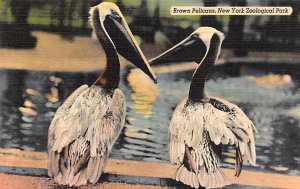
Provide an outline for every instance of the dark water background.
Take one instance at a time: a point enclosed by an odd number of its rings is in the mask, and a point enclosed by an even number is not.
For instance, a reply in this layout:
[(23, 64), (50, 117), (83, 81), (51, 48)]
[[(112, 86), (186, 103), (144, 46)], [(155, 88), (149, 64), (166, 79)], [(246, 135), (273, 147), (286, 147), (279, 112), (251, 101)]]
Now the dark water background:
[[(207, 82), (206, 88), (210, 95), (220, 97), (239, 105), (255, 124), (260, 132), (256, 135), (257, 153), (257, 167), (252, 169), (284, 173), (292, 175), (300, 175), (300, 88), (298, 71), (292, 68), (284, 69), (277, 67), (273, 69), (254, 66), (241, 66), (231, 67), (230, 71), (226, 67), (218, 66), (214, 74)], [(0, 74), (0, 148), (16, 148), (34, 151), (46, 151), (48, 126), (57, 109), (66, 97), (82, 84), (92, 84), (99, 74), (98, 72), (77, 73), (61, 72), (28, 71), (20, 70), (7, 70), (1, 69)], [(125, 128), (116, 143), (111, 154), (112, 158), (148, 161), (168, 161), (168, 126), (173, 111), (178, 102), (187, 95), (192, 71), (187, 71), (172, 73), (165, 73), (157, 74), (159, 78), (159, 85), (154, 85), (136, 72), (128, 74), (132, 71), (128, 68), (123, 71), (120, 86), (127, 99), (127, 115)], [(271, 72), (283, 74), (288, 73), (292, 76), (293, 82), (274, 88), (267, 88), (257, 85), (253, 79), (271, 74)], [(224, 159), (224, 167), (234, 167), (235, 152), (233, 148), (225, 148)]]

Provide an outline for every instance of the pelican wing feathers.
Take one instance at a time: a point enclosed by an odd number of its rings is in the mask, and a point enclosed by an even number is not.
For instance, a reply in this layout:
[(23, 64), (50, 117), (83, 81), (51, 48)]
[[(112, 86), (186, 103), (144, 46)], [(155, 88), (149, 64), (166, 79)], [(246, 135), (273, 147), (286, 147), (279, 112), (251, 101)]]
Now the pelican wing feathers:
[[(170, 162), (173, 164), (182, 164), (179, 168), (176, 174), (178, 178), (182, 178), (182, 172), (190, 171), (195, 173), (199, 178), (200, 184), (205, 187), (218, 187), (229, 184), (229, 182), (221, 171), (218, 169), (219, 165), (221, 150), (220, 145), (234, 145), (237, 147), (236, 160), (236, 176), (240, 175), (243, 162), (248, 161), (250, 164), (255, 165), (256, 154), (255, 151), (255, 145), (253, 131), (257, 132), (255, 126), (243, 112), (240, 108), (233, 104), (224, 100), (217, 98), (211, 98), (211, 101), (204, 103), (189, 103), (187, 99), (183, 100), (176, 108), (172, 117), (169, 130), (169, 148)], [(196, 187), (193, 180), (193, 176), (191, 176), (189, 181), (183, 181), (190, 185)], [(208, 181), (203, 181), (204, 177), (212, 180)], [(180, 167), (184, 165), (190, 165), (188, 166)], [(206, 173), (208, 175), (202, 175)]]
[(112, 92), (108, 92), (102, 89), (98, 86), (93, 86), (89, 88), (85, 85), (76, 90), (65, 102), (58, 110), (50, 126), (48, 136), (48, 153), (49, 157), (48, 172), (49, 176), (53, 176), (58, 183), (72, 186), (76, 186), (86, 184), (87, 182), (96, 183), (101, 175), (110, 151), (115, 141), (123, 128), (125, 121), (125, 98), (121, 90), (116, 89)]

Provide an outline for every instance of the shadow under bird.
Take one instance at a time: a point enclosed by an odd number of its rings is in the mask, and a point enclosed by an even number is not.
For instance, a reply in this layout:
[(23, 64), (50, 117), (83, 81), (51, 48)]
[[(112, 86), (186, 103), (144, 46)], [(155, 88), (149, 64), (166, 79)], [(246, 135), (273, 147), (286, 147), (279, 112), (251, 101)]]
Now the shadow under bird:
[(256, 128), (254, 125), (238, 106), (220, 98), (212, 97), (208, 96), (205, 91), (205, 81), (209, 72), (212, 72), (215, 63), (220, 53), (221, 45), (224, 38), (224, 34), (214, 28), (208, 27), (200, 27), (188, 37), (170, 49), (150, 61), (151, 66), (171, 62), (194, 61), (199, 64), (193, 75), (191, 83), (188, 97), (178, 104), (171, 119), (169, 130), (169, 154), (171, 163), (180, 165), (175, 174), (175, 179), (195, 188), (201, 187), (214, 188), (222, 187), (231, 184), (219, 167), (222, 153), (222, 145), (236, 145), (236, 163), (235, 176), (239, 176), (241, 172), (243, 162), (249, 161), (251, 165), (255, 166), (256, 162), (256, 156), (254, 136), (253, 132), (257, 132)]
[(122, 14), (117, 6), (112, 3), (101, 3), (90, 10), (90, 20), (93, 28), (106, 54), (107, 64), (106, 68), (102, 75), (90, 86), (84, 85), (75, 90), (58, 109), (50, 125), (48, 135), (48, 172), (49, 176), (54, 177), (55, 181), (62, 185), (77, 186), (87, 184), (88, 182), (93, 184), (97, 182), (104, 169), (110, 152), (112, 147), (124, 126), (126, 110), (125, 96), (118, 86), (120, 78), (120, 66), (118, 53), (134, 64), (156, 82), (156, 77), (135, 40)]

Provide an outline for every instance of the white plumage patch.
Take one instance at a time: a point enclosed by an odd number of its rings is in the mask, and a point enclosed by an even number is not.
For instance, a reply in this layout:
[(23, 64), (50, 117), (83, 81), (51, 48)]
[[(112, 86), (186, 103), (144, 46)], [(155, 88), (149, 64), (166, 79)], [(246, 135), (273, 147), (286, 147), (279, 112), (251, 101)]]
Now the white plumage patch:
[[(237, 106), (222, 99), (213, 98), (228, 107), (230, 111), (222, 111), (216, 108), (210, 102), (202, 103), (188, 103), (186, 98), (176, 108), (172, 117), (169, 130), (169, 148), (170, 162), (173, 164), (181, 164), (182, 167), (185, 160), (189, 160), (189, 165), (193, 170), (187, 171), (186, 174), (196, 174), (199, 178), (199, 185), (210, 188), (223, 186), (230, 183), (219, 169), (219, 159), (217, 154), (212, 147), (210, 141), (217, 145), (221, 144), (228, 145), (235, 145), (237, 148), (237, 162), (236, 175), (239, 176), (241, 167), (240, 164), (248, 160), (250, 164), (255, 165), (256, 156), (255, 147), (255, 143), (253, 133), (256, 129), (252, 122), (248, 118)], [(206, 181), (200, 181), (202, 178), (205, 172), (209, 178), (214, 177), (220, 179), (215, 182), (207, 184)], [(184, 178), (183, 173), (185, 169), (182, 168), (177, 171), (177, 179)], [(189, 185), (196, 187), (195, 182), (188, 182)], [(190, 157), (186, 155), (187, 148), (189, 149)], [(186, 177), (193, 178), (195, 176), (185, 176)]]
[(124, 126), (126, 109), (125, 104), (125, 98), (123, 94), (119, 89), (115, 89), (113, 93), (104, 91), (101, 87), (97, 86), (88, 87), (87, 85), (83, 85), (74, 92), (57, 111), (53, 120), (49, 128), (48, 139), (48, 145), (49, 161), (48, 172), (50, 176), (54, 176), (55, 180), (61, 184), (74, 185), (80, 185), (89, 182), (93, 183), (97, 182), (103, 170), (109, 153), (114, 143)]

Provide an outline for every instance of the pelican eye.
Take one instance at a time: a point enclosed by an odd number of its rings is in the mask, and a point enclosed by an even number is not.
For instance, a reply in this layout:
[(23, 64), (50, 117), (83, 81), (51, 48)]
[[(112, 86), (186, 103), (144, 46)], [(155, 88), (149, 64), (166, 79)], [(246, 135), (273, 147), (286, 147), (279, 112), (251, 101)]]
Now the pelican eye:
[(122, 20), (122, 16), (121, 18), (120, 16), (116, 11), (112, 10), (111, 9), (111, 14), (113, 18), (119, 22), (123, 21)]
[(191, 35), (190, 39), (198, 39), (199, 38), (199, 34), (195, 33), (196, 34)]

